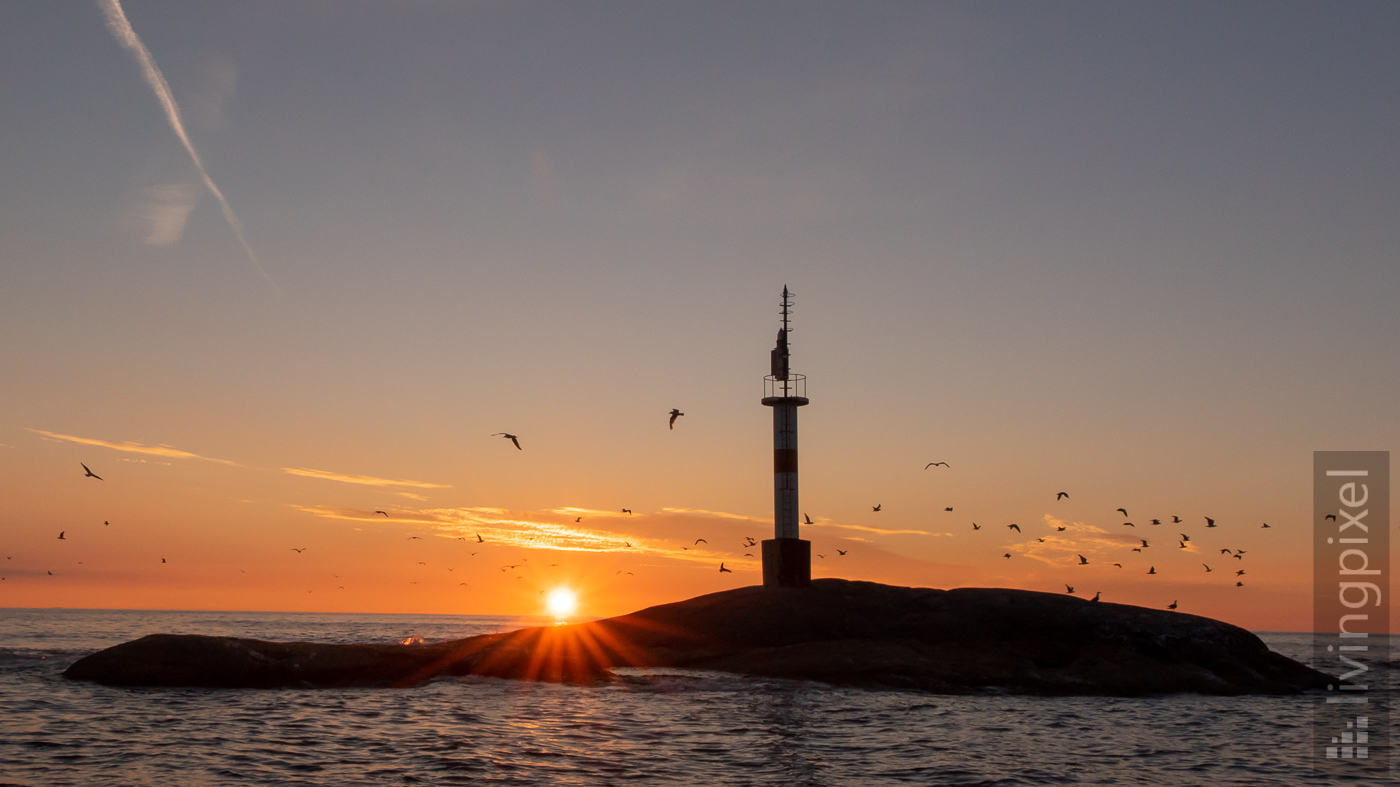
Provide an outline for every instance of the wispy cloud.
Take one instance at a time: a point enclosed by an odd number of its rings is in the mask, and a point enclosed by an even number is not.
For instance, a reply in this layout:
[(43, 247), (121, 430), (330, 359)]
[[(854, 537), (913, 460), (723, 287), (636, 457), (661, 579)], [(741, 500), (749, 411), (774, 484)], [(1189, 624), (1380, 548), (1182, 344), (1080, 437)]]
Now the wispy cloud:
[(951, 536), (951, 533), (934, 533), (926, 531), (910, 529), (884, 529), (858, 525), (851, 525), (825, 521), (820, 521), (804, 526), (815, 527), (827, 527), (847, 529), (874, 533), (880, 535), (890, 535), (909, 534), (929, 536)]
[(284, 472), (294, 475), (353, 484), (381, 487), (397, 486), (430, 489), (440, 489), (451, 488), (451, 485), (441, 484), (399, 479), (388, 479), (359, 475), (350, 475), (320, 470), (305, 468), (281, 468)]
[(187, 133), (180, 111), (167, 82), (155, 63), (152, 55), (134, 31), (118, 0), (98, 0), (109, 29), (118, 42), (133, 54), (145, 78), (164, 110), (170, 126), (183, 145), (197, 169), (205, 186), (218, 202), (225, 219), (233, 231), (251, 263), (262, 277), (275, 288), (275, 284), (263, 268), (248, 242), (243, 226), (220, 189), (214, 184)]
[(28, 431), (56, 440), (101, 447), (119, 451), (168, 457), (197, 459), (235, 466), (242, 466), (232, 461), (203, 456), (164, 445), (151, 446), (129, 441), (119, 443), (98, 439), (59, 434), (42, 430), (29, 428)]
[(129, 206), (123, 223), (130, 227), (144, 243), (154, 246), (168, 246), (178, 242), (183, 233), (189, 215), (193, 209), (201, 192), (195, 183), (168, 183), (139, 188), (128, 199)]

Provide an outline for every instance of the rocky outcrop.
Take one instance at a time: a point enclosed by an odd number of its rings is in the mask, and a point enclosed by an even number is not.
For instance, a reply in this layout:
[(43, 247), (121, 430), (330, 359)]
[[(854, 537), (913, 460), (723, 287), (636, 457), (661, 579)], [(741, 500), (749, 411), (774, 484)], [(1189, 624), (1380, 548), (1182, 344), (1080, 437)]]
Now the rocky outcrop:
[(542, 681), (586, 683), (609, 680), (612, 667), (681, 667), (867, 687), (913, 689), (946, 694), (989, 692), (1046, 695), (1243, 694), (1290, 694), (1325, 685), (1326, 676), (1272, 651), (1250, 632), (1209, 618), (1031, 591), (972, 588), (939, 591), (824, 578), (805, 589), (739, 588), (585, 624), (536, 628), (429, 645), (345, 645), (271, 642), (220, 637), (152, 635), (84, 657), (67, 670), (65, 677), (128, 686), (278, 687), (408, 686), (438, 675), (476, 675)]

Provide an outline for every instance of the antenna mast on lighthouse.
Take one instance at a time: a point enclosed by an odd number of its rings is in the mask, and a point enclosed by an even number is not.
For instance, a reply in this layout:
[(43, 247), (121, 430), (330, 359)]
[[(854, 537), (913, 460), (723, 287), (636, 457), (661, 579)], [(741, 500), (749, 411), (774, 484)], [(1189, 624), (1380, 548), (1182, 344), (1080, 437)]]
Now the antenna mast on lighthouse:
[(805, 396), (805, 376), (791, 373), (789, 341), (792, 294), (784, 285), (781, 306), (781, 325), (775, 346), (771, 353), (771, 373), (765, 377), (765, 395), (760, 403), (773, 409), (775, 529), (774, 539), (762, 541), (764, 587), (806, 587), (811, 583), (811, 542), (799, 538), (797, 434), (797, 408), (810, 402)]

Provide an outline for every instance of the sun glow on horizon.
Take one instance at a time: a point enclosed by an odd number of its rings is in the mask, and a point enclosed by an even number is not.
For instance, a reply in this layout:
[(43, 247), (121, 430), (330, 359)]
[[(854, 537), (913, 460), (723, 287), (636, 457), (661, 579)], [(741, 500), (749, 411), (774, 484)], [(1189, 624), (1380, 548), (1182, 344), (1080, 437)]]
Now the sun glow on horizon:
[(550, 593), (548, 597), (548, 606), (551, 613), (560, 618), (566, 617), (576, 609), (576, 597), (574, 593), (566, 589), (559, 589)]

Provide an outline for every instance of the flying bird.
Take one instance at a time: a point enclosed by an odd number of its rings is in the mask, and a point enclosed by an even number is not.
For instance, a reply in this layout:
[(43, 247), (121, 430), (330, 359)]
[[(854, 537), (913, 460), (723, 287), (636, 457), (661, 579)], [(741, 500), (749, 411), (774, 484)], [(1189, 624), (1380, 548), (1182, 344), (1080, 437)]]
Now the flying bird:
[(1043, 538), (1036, 538), (1037, 542), (1041, 543), (1045, 543), (1045, 539)]
[(823, 559), (827, 556), (819, 554), (818, 553), (817, 557)]
[(670, 411), (669, 428), (673, 429), (677, 418), (686, 415), (677, 409), (674, 408)]
[(577, 523), (581, 522), (582, 517), (580, 516), (575, 519), (576, 524)]
[(1143, 550), (1139, 547), (1135, 547), (1130, 550), (1132, 551), (1141, 553), (1140, 552)]
[(1122, 567), (1121, 563), (1114, 563), (1113, 565), (1121, 569)]
[(1334, 522), (1336, 521), (1336, 515), (1334, 514), (1324, 515), (1324, 520), (1330, 520)]
[(1203, 564), (1207, 573), (1208, 573), (1212, 572), (1212, 569), (1207, 565), (1209, 564)]
[(954, 510), (953, 507), (945, 507), (945, 512), (951, 512)]
[(1188, 548), (1186, 543), (1185, 541), (1181, 541), (1180, 543), (1179, 541), (1179, 548), (1184, 549)]
[(291, 548), (294, 552), (300, 553), (304, 552), (307, 548)]
[(1074, 588), (1066, 583), (1065, 585), (1067, 593), (1072, 594), (1075, 592)]
[(94, 478), (98, 480), (104, 480), (99, 476), (94, 473), (84, 464), (80, 462), (80, 466), (81, 465), (85, 471), (85, 477), (90, 477)]
[(633, 513), (630, 509), (623, 508), (620, 512), (630, 515)]
[(1151, 566), (1148, 573), (1147, 574), (1151, 575), (1155, 575), (1155, 566)]
[(1231, 556), (1238, 560), (1242, 560), (1242, 553), (1236, 553)]
[(1066, 530), (1068, 528), (1065, 526), (1057, 526), (1056, 531), (1058, 532), (1062, 532)]
[[(110, 524), (110, 522), (108, 521), (104, 521), (104, 526), (109, 526)], [(1267, 523), (1265, 526), (1267, 527)]]
[(973, 528), (976, 532), (976, 530), (980, 530), (980, 526), (976, 523), (975, 522), (971, 524)]
[(381, 514), (387, 517), (388, 519), (389, 515), (386, 511), (380, 510), (376, 510), (375, 509), (374, 514)]
[(1079, 561), (1079, 565), (1087, 565), (1089, 562), (1085, 556), (1081, 555), (1077, 555)]
[(56, 538), (59, 540), (66, 540), (65, 535), (66, 531), (61, 531), (58, 537)]
[(1185, 534), (1180, 534), (1181, 536), (1181, 541), (1184, 542), (1188, 542), (1191, 540), (1190, 539), (1189, 535)]
[(1173, 515), (1173, 518), (1172, 523), (1175, 524), (1181, 523), (1182, 521), (1179, 516)]
[(161, 558), (161, 563), (164, 564), (167, 562), (165, 558)]
[(813, 525), (814, 523), (804, 511), (803, 517), (804, 515), (804, 524)]
[(1135, 524), (1131, 522), (1126, 522), (1122, 524), (1125, 526), (1135, 527)]
[(1155, 525), (1161, 525), (1162, 523), (1160, 519), (1152, 519), (1151, 521), (1150, 519), (1150, 524)]
[(1241, 576), (1245, 574), (1246, 573), (1243, 569), (1236, 571), (1236, 576)]
[(480, 533), (474, 533), (479, 544), (480, 543), (484, 543), (484, 539), (478, 534)]
[(1056, 499), (1057, 501), (1063, 498), (1067, 498), (1068, 494), (1065, 492), (1058, 492)]
[(1231, 550), (1227, 548), (1222, 548), (1220, 551), (1221, 554), (1232, 554)]
[(1018, 533), (1022, 532), (1018, 524), (1013, 523), (1008, 525), (1008, 529), (1015, 529)]
[(733, 573), (732, 570), (726, 568), (723, 562), (722, 562), (718, 572), (723, 573)]
[(1216, 527), (1215, 520), (1209, 517), (1204, 517), (1207, 523), (1206, 528), (1212, 528)]
[(422, 540), (421, 537), (415, 536), (411, 536), (413, 537), (409, 537), (405, 540)]
[(744, 556), (750, 557), (754, 557), (752, 553), (745, 553)]
[(1008, 559), (1012, 557), (1011, 553), (1007, 553), (1003, 555), (1005, 556), (1004, 557)]
[(1271, 526), (1267, 523), (1263, 523), (1261, 527), (1264, 528), (1270, 528)]
[(631, 542), (626, 542), (624, 541), (625, 548), (630, 548), (633, 546), (629, 543)]
[(882, 504), (878, 504), (872, 507), (874, 512), (878, 512), (882, 510)]
[(1178, 605), (1176, 600), (1175, 600), (1169, 605), (1168, 605), (1167, 609), (1172, 610), (1173, 610), (1177, 609)]
[(1117, 511), (1123, 513), (1125, 517), (1129, 515), (1128, 514), (1125, 508), (1119, 507), (1121, 508), (1114, 509)]
[(951, 467), (945, 462), (934, 462), (927, 464), (925, 468), (926, 470), (934, 466), (938, 466)]
[(846, 555), (848, 550), (842, 550), (838, 548), (837, 551), (839, 556), (843, 556)]
[(1236, 584), (1236, 587), (1242, 587), (1244, 586), (1242, 581), (1238, 581)]
[(503, 438), (508, 439), (514, 444), (517, 449), (522, 450), (518, 440), (517, 436), (507, 433), (494, 433), (490, 436), (503, 436)]
[(1147, 540), (1145, 539), (1140, 539), (1143, 548), (1146, 548), (1150, 546)]
[(707, 540), (706, 540), (702, 538), (697, 538), (694, 543), (693, 545), (697, 545), (700, 543), (704, 543), (708, 544)]

